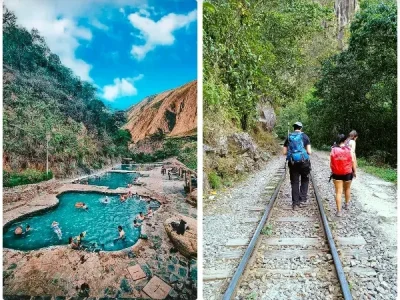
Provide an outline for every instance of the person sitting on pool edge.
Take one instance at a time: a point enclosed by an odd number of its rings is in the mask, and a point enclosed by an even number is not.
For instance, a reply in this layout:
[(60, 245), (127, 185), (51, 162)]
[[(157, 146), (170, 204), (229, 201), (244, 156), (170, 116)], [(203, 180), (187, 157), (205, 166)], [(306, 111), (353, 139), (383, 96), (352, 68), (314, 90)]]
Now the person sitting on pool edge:
[(153, 215), (153, 211), (151, 207), (149, 207), (148, 210), (146, 217), (149, 218), (151, 218)]
[(143, 212), (140, 212), (138, 216), (137, 214), (136, 220), (141, 221), (143, 221), (145, 218), (143, 214)]
[(118, 228), (119, 233), (119, 237), (116, 239), (119, 239), (124, 240), (125, 238), (125, 233), (121, 225), (119, 225)]
[(75, 250), (79, 249), (79, 245), (78, 244), (74, 242), (72, 237), (69, 237), (69, 241), (68, 243), (70, 248)]
[(78, 246), (81, 246), (82, 243), (84, 238), (86, 235), (86, 231), (85, 231), (81, 233), (80, 234), (80, 235), (75, 238), (77, 242)]

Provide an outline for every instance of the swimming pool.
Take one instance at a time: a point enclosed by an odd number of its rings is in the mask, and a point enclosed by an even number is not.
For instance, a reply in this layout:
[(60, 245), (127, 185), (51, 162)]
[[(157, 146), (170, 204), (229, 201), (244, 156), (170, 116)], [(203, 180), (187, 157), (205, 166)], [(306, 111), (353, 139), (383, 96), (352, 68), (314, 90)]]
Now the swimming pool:
[[(126, 202), (120, 203), (118, 195), (107, 195), (111, 202), (105, 205), (99, 201), (104, 198), (106, 194), (94, 193), (67, 192), (58, 197), (60, 201), (58, 206), (50, 210), (12, 222), (4, 228), (3, 243), (3, 247), (19, 250), (34, 250), (55, 245), (64, 245), (68, 244), (68, 238), (78, 236), (81, 232), (86, 231), (86, 235), (84, 244), (89, 246), (91, 250), (99, 249), (106, 251), (114, 251), (123, 249), (131, 246), (135, 244), (139, 238), (140, 234), (140, 228), (133, 227), (133, 221), (138, 213), (142, 212), (146, 213), (149, 206), (155, 209), (159, 208), (159, 203), (156, 201), (147, 202), (139, 200), (138, 197), (130, 198)], [(25, 229), (28, 223), (33, 230), (21, 236), (15, 236), (14, 231), (18, 225)], [(62, 237), (60, 241), (51, 227), (52, 221), (57, 221), (62, 232)], [(124, 241), (120, 240), (114, 240), (119, 237), (118, 227), (120, 224), (123, 228), (127, 237)], [(75, 202), (83, 202), (90, 208), (86, 211), (75, 208)]]
[(122, 173), (110, 172), (106, 172), (106, 173), (98, 177), (92, 177), (88, 178), (88, 185), (106, 186), (110, 188), (111, 189), (115, 189), (119, 187), (127, 187), (127, 184), (132, 184), (133, 180), (138, 177), (139, 177), (139, 173)]
[(129, 164), (123, 164), (119, 165), (114, 169), (119, 170), (135, 170), (137, 169), (137, 165)]

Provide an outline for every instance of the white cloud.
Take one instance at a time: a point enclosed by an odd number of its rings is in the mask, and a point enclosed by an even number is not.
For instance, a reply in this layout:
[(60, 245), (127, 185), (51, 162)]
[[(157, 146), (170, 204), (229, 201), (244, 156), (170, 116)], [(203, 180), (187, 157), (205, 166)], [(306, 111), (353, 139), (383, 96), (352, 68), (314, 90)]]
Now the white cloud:
[(133, 78), (115, 78), (114, 80), (114, 84), (104, 86), (103, 91), (103, 98), (107, 100), (112, 102), (113, 101), (117, 98), (127, 96), (132, 96), (137, 95), (137, 90), (135, 86), (134, 87), (134, 82), (139, 80), (143, 78), (143, 74), (141, 74)]
[(156, 22), (149, 18), (140, 14), (140, 12), (131, 14), (128, 17), (132, 25), (140, 31), (141, 36), (145, 41), (145, 45), (132, 45), (131, 54), (138, 60), (142, 60), (148, 52), (154, 50), (157, 46), (161, 45), (165, 46), (174, 44), (175, 39), (173, 32), (179, 29), (187, 26), (197, 18), (197, 13), (195, 9), (186, 15), (179, 15), (171, 13), (163, 17), (158, 21)]
[[(92, 81), (90, 75), (91, 65), (77, 57), (75, 53), (80, 45), (90, 42), (92, 38), (92, 33), (89, 29), (79, 25), (77, 20), (82, 17), (91, 19), (103, 11), (105, 5), (117, 7), (128, 5), (143, 8), (147, 7), (147, 0), (71, 0), (67, 1), (63, 0), (4, 0), (6, 7), (15, 13), (18, 19), (18, 23), (29, 30), (36, 28), (45, 39), (51, 51), (59, 56), (62, 63), (73, 70), (73, 72), (83, 80)], [(98, 28), (107, 25), (95, 22), (94, 26)]]
[(91, 26), (92, 25), (98, 29), (106, 31), (109, 30), (109, 27), (106, 25), (100, 22), (99, 20), (95, 19), (91, 22)]
[(145, 9), (140, 9), (139, 12), (139, 14), (144, 16), (148, 18), (149, 16), (150, 18), (150, 13)]

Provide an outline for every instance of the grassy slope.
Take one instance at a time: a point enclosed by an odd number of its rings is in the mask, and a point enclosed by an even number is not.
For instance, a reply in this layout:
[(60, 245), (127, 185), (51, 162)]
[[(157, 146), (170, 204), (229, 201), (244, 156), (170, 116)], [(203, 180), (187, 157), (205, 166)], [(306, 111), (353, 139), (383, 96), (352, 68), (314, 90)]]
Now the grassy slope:
[(397, 169), (395, 169), (389, 166), (378, 166), (375, 164), (370, 162), (363, 158), (358, 158), (357, 161), (359, 167), (364, 171), (368, 173), (378, 177), (386, 181), (397, 183)]

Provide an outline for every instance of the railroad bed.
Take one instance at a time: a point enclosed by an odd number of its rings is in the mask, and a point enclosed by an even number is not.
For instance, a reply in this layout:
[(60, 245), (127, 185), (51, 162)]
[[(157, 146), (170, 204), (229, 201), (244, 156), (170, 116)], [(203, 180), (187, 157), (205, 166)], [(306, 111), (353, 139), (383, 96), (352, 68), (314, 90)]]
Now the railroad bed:
[[(328, 225), (325, 215), (320, 213), (319, 204), (322, 209), (322, 200), (317, 201), (317, 197), (311, 179), (306, 206), (295, 211), (292, 209), (291, 192), (289, 178), (281, 179), (285, 172), (283, 168), (278, 170), (273, 183), (266, 188), (270, 193), (271, 201), (264, 207), (248, 207), (249, 214), (253, 219), (257, 219), (259, 223), (252, 236), (229, 240), (226, 245), (227, 251), (222, 254), (224, 260), (237, 261), (238, 267), (234, 273), (223, 268), (216, 270), (209, 270), (205, 268), (204, 281), (225, 280), (224, 291), (220, 291), (222, 296), (215, 299), (351, 299), (350, 290), (340, 262), (341, 258), (351, 259), (369, 256), (363, 248), (366, 243), (362, 236), (332, 237), (328, 231), (332, 243), (330, 248), (324, 225), (323, 218)], [(376, 274), (373, 269), (355, 267), (346, 274), (364, 281), (372, 279)], [(338, 268), (341, 280), (339, 281), (334, 259)]]

